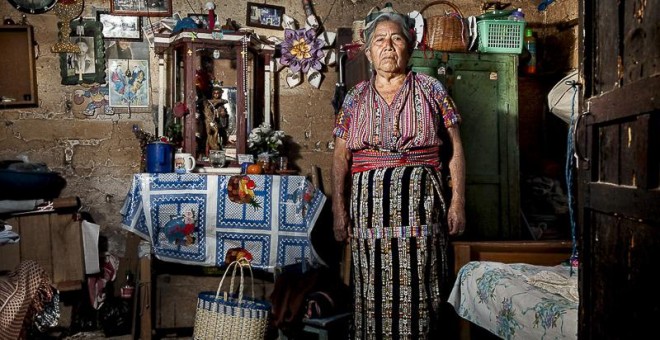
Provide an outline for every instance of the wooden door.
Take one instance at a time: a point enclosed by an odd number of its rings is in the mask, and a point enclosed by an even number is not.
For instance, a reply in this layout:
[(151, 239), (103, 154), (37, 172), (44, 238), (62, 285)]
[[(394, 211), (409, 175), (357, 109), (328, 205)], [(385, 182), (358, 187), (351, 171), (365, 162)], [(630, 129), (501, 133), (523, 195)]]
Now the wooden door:
[(581, 5), (582, 59), (581, 72), (583, 76), (585, 101), (582, 106), (585, 112), (579, 119), (577, 138), (578, 162), (578, 198), (579, 224), (580, 294), (579, 339), (646, 339), (645, 334), (654, 334), (660, 315), (660, 296), (655, 276), (660, 264), (660, 194), (659, 188), (660, 90), (660, 25), (660, 1), (648, 1), (582, 0)]

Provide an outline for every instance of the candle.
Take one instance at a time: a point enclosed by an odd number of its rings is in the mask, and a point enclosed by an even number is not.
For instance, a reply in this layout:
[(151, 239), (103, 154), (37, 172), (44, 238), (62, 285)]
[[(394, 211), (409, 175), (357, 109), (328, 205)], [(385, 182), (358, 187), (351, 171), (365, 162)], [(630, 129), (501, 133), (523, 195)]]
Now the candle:
[(214, 11), (215, 7), (214, 3), (210, 1), (206, 3), (206, 8), (208, 11), (208, 18), (207, 16), (208, 21), (209, 29), (212, 30), (214, 29), (216, 20)]

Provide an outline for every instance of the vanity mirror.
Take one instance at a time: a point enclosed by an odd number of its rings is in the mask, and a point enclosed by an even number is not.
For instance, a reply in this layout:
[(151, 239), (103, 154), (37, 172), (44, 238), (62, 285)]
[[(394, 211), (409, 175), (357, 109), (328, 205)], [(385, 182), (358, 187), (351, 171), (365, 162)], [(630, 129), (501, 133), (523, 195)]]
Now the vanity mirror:
[(2, 61), (0, 64), (0, 75), (0, 109), (20, 107), (34, 107), (38, 106), (35, 58), (36, 58), (35, 45), (32, 26), (26, 25), (5, 25), (0, 27), (0, 50), (2, 50)]

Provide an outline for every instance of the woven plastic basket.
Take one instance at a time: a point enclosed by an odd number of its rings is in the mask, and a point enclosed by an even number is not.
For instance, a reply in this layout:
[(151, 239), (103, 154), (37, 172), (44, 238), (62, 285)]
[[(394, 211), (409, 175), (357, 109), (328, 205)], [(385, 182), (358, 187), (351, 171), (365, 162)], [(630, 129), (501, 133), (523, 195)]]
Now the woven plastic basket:
[(423, 14), (432, 6), (439, 5), (445, 5), (451, 8), (454, 12), (446, 12), (442, 15), (429, 16), (425, 16), (425, 27), (422, 45), (433, 50), (439, 51), (458, 52), (462, 52), (467, 51), (467, 34), (462, 12), (457, 6), (448, 1), (435, 1), (426, 5), (420, 12)]
[(478, 51), (484, 53), (507, 53), (518, 54), (522, 52), (523, 44), (523, 38), (525, 22), (521, 21), (503, 20), (481, 20), (477, 22), (479, 44)]
[[(271, 305), (266, 301), (261, 301), (243, 296), (244, 279), (243, 274), (243, 268), (247, 268), (253, 281), (251, 265), (245, 260), (231, 262), (224, 273), (216, 292), (202, 292), (198, 296), (193, 335), (194, 340), (202, 339), (206, 340), (217, 339), (235, 339), (258, 340), (263, 339), (266, 332)], [(231, 269), (232, 273), (229, 292), (233, 292), (234, 286), (234, 279), (238, 270), (240, 274), (240, 282), (238, 288), (238, 295), (225, 292), (221, 293), (221, 288), (227, 274)], [(252, 281), (252, 296), (254, 296), (254, 287)]]

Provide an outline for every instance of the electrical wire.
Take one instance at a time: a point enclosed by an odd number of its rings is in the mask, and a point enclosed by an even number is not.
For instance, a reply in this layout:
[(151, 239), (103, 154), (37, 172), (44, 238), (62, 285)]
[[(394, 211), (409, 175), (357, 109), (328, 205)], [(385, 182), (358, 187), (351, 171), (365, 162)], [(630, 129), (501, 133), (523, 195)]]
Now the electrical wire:
[(575, 125), (575, 98), (578, 92), (578, 83), (573, 82), (572, 87), (574, 91), (571, 106), (571, 111), (569, 128), (567, 140), (566, 162), (565, 169), (565, 173), (567, 189), (567, 199), (569, 214), (569, 219), (571, 231), (572, 251), (570, 261), (571, 269), (570, 273), (573, 274), (574, 263), (577, 263), (578, 259), (577, 243), (576, 239), (576, 226), (574, 206), (573, 195), (573, 175), (575, 162), (575, 158), (573, 157), (575, 150), (574, 140), (573, 139), (574, 131), (577, 127)]
[(319, 26), (322, 27), (324, 23), (330, 15), (335, 5), (337, 0), (334, 0), (331, 5), (327, 12), (326, 16), (320, 20)]
[[(191, 1), (186, 0), (186, 2), (190, 8), (193, 13), (197, 12), (196, 11), (193, 7), (191, 3), (189, 2)], [(203, 5), (199, 7), (201, 8), (200, 9), (198, 13), (202, 13), (202, 11), (204, 7)]]

